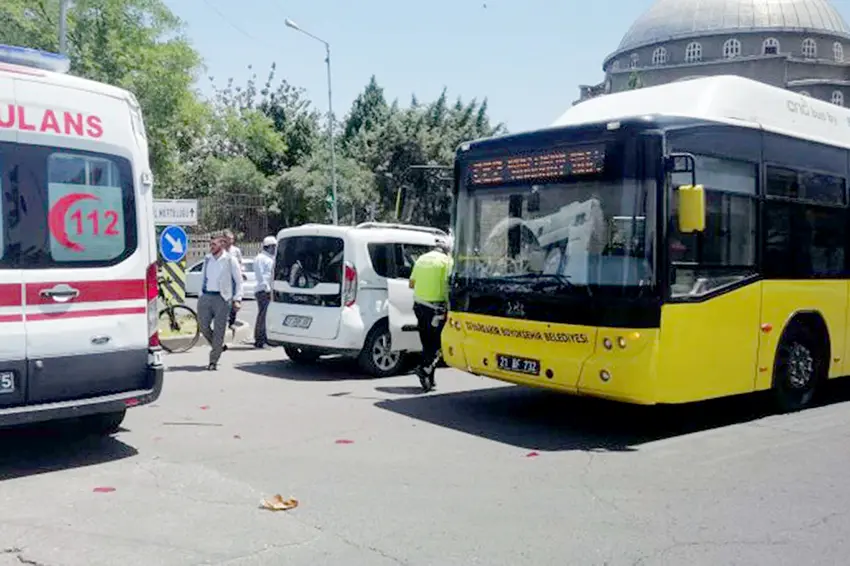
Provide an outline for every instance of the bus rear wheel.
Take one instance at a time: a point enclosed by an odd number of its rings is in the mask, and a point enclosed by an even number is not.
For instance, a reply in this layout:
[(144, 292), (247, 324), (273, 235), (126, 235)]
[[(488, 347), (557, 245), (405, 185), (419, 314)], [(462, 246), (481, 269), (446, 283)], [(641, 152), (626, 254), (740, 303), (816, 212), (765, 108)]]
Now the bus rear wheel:
[(820, 387), (825, 380), (827, 368), (827, 349), (810, 329), (803, 325), (795, 324), (787, 329), (779, 343), (775, 365), (772, 391), (776, 408), (783, 413), (794, 412), (806, 408), (812, 404)]

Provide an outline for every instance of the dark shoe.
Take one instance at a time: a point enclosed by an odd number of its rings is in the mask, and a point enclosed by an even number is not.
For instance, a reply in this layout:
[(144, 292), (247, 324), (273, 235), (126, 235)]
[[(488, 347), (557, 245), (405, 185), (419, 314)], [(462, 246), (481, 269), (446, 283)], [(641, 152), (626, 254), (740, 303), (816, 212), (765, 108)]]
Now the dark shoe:
[(207, 368), (210, 371), (216, 371), (217, 369), (217, 364), (215, 363), (210, 363)]
[(222, 352), (224, 352), (228, 351), (229, 348), (228, 345), (224, 344), (222, 347)]

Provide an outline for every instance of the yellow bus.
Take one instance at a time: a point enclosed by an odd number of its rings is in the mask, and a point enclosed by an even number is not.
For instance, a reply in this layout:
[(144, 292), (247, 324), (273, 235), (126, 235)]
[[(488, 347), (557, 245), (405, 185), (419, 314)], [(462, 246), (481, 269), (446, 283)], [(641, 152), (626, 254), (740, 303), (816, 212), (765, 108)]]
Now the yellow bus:
[(455, 165), (455, 268), (452, 274), (449, 317), (443, 335), (443, 359), (452, 367), (507, 382), (639, 404), (675, 404), (771, 389), (780, 411), (794, 411), (810, 405), (825, 380), (850, 374), (848, 320), (848, 177), (850, 170), (850, 110), (740, 77), (718, 76), (609, 95), (577, 104), (546, 129), (465, 143), (457, 150)]

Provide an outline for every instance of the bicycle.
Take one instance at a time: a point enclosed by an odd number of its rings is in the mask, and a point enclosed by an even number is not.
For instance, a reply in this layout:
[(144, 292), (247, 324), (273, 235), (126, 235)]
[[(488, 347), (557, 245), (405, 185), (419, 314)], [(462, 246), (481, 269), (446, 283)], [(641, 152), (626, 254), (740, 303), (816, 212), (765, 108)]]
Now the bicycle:
[(199, 340), (200, 334), (200, 328), (197, 313), (187, 305), (174, 303), (164, 293), (164, 283), (171, 280), (161, 275), (158, 279), (158, 298), (167, 306), (158, 312), (158, 327), (161, 339), (165, 333), (173, 334), (177, 338), (172, 345), (166, 345), (166, 341), (159, 340), (163, 349), (170, 353), (183, 353), (195, 346)]

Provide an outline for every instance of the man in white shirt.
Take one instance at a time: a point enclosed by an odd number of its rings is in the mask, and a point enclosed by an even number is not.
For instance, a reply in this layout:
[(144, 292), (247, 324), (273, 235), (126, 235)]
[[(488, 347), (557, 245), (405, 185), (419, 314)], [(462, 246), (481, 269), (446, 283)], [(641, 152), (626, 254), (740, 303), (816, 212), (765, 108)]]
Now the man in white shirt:
[(266, 322), (266, 314), (271, 298), (272, 272), (277, 243), (275, 237), (269, 236), (264, 239), (261, 252), (255, 258), (253, 264), (256, 282), (255, 296), (258, 308), (258, 312), (254, 330), (254, 347), (263, 348), (267, 345)]
[[(223, 233), (225, 238), (225, 251), (229, 254), (234, 257), (240, 269), (240, 273), (242, 273), (243, 263), (243, 255), (240, 248), (235, 245), (235, 235), (230, 229), (226, 229)], [(234, 329), (236, 320), (237, 309), (231, 309), (228, 320), (228, 326), (235, 331)]]
[(226, 237), (222, 235), (214, 235), (210, 241), (210, 253), (205, 257), (202, 272), (202, 289), (198, 304), (198, 316), (201, 333), (211, 346), (208, 370), (215, 370), (224, 348), (224, 340), (229, 315), (232, 309), (240, 310), (243, 293), (243, 288), (241, 267), (233, 256), (226, 251)]

